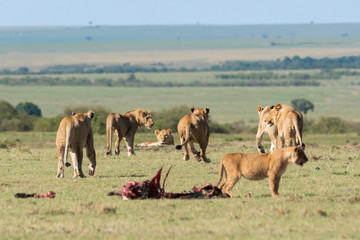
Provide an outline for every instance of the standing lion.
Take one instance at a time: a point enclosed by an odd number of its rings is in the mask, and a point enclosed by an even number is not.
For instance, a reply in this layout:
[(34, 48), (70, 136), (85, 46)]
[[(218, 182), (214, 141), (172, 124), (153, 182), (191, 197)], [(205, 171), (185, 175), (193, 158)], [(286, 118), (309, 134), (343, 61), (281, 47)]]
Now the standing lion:
[(141, 109), (135, 109), (122, 115), (118, 113), (113, 113), (109, 114), (106, 120), (107, 149), (107, 155), (112, 155), (112, 144), (113, 132), (115, 131), (117, 137), (115, 144), (115, 154), (118, 155), (120, 151), (120, 141), (124, 138), (125, 143), (127, 147), (128, 155), (129, 156), (135, 155), (133, 146), (134, 142), (135, 134), (139, 126), (144, 126), (149, 129), (154, 125), (154, 123), (150, 111), (145, 111)]
[(271, 145), (269, 152), (271, 152), (275, 150), (276, 146), (277, 130), (275, 126), (274, 125), (270, 126), (269, 127), (265, 120), (268, 115), (269, 115), (271, 110), (269, 106), (263, 107), (259, 105), (257, 108), (258, 113), (259, 117), (259, 121), (258, 128), (256, 136), (256, 143), (257, 149), (259, 153), (265, 153), (265, 150), (262, 144), (262, 139), (265, 132), (268, 135), (270, 139)]
[[(184, 160), (189, 160), (189, 155), (188, 146), (189, 146), (194, 157), (197, 161), (201, 161), (201, 157), (205, 163), (209, 163), (212, 161), (206, 157), (206, 147), (207, 149), (210, 134), (210, 130), (208, 124), (208, 115), (210, 110), (209, 107), (203, 108), (198, 108), (192, 107), (191, 110), (192, 114), (188, 114), (183, 117), (179, 122), (177, 127), (180, 138), (181, 145), (177, 145), (176, 149), (180, 150), (184, 146)], [(194, 142), (198, 143), (200, 147), (200, 153), (197, 152), (194, 146)]]
[(285, 147), (293, 146), (292, 138), (294, 139), (295, 145), (299, 145), (305, 148), (305, 146), (302, 141), (303, 119), (303, 115), (299, 112), (294, 110), (291, 106), (284, 104), (278, 104), (272, 108), (265, 120), (269, 127), (275, 126), (277, 130), (276, 148), (281, 148)]
[(89, 170), (89, 175), (92, 176), (94, 175), (96, 164), (96, 154), (94, 149), (92, 128), (91, 127), (91, 120), (94, 116), (95, 113), (93, 111), (89, 111), (86, 113), (81, 113), (75, 114), (74, 112), (72, 117), (67, 117), (63, 118), (60, 124), (58, 129), (56, 138), (56, 142), (58, 157), (58, 167), (57, 178), (64, 178), (64, 163), (66, 166), (70, 165), (67, 161), (67, 157), (69, 149), (71, 152), (71, 156), (74, 169), (74, 178), (79, 177), (83, 178), (84, 174), (82, 171), (83, 149), (86, 146), (86, 155), (90, 161)]

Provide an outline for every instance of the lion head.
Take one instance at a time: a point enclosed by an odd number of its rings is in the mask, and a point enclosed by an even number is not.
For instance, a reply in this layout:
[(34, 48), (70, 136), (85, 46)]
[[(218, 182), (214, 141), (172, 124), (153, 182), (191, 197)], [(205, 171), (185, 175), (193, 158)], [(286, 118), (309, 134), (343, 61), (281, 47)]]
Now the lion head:
[(139, 116), (141, 125), (143, 125), (147, 128), (150, 129), (154, 124), (152, 117), (150, 113), (150, 111), (145, 111), (141, 110), (140, 112), (139, 110)]
[(165, 129), (163, 130), (155, 130), (155, 134), (157, 137), (158, 142), (162, 144), (169, 145), (174, 145), (174, 139), (171, 133), (172, 133), (172, 130), (170, 129), (165, 130)]
[(259, 123), (266, 123), (266, 120), (267, 118), (270, 114), (271, 108), (269, 106), (263, 107), (259, 105), (257, 108), (258, 113), (259, 117)]
[(290, 161), (300, 166), (303, 166), (308, 160), (308, 159), (303, 150), (303, 147), (301, 146), (296, 146), (294, 149), (294, 153), (292, 154), (291, 159)]
[(272, 106), (270, 107), (268, 113), (266, 114), (269, 114), (265, 117), (265, 121), (269, 127), (273, 126), (275, 123), (275, 121), (278, 111), (282, 109), (282, 105), (280, 104), (275, 105), (277, 106)]
[(209, 107), (203, 108), (198, 108), (192, 107), (191, 110), (192, 114), (193, 114), (198, 117), (203, 119), (206, 120), (208, 119), (208, 116), (210, 109)]

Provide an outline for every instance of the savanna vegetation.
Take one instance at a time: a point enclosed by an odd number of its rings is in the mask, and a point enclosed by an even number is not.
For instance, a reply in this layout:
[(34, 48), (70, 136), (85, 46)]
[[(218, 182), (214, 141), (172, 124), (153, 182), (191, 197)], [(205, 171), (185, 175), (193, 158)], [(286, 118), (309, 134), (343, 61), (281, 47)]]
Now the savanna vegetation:
[[(176, 151), (173, 147), (137, 148), (135, 157), (128, 159), (123, 143), (119, 156), (105, 157), (105, 135), (95, 135), (95, 144), (97, 155), (97, 165), (95, 176), (82, 179), (72, 179), (72, 167), (65, 168), (65, 179), (56, 179), (57, 156), (54, 142), (55, 133), (35, 133), (1, 132), (0, 137), (7, 147), (0, 149), (0, 199), (0, 228), (3, 239), (37, 239), (41, 238), (106, 239), (216, 239), (221, 238), (234, 239), (240, 236), (253, 239), (300, 239), (304, 238), (327, 239), (359, 239), (360, 171), (359, 147), (360, 137), (354, 134), (316, 135), (304, 134), (304, 141), (307, 145), (306, 153), (310, 161), (302, 167), (290, 165), (282, 178), (279, 191), (282, 197), (272, 199), (267, 180), (259, 181), (249, 181), (242, 178), (235, 186), (232, 192), (238, 197), (233, 199), (153, 200), (133, 200), (125, 201), (116, 196), (107, 196), (108, 192), (121, 189), (127, 181), (142, 181), (152, 178), (160, 167), (164, 164), (163, 180), (167, 169), (173, 165), (165, 185), (166, 192), (177, 192), (190, 191), (193, 186), (201, 186), (207, 183), (215, 183), (220, 159), (223, 155), (233, 152), (256, 152), (254, 134), (211, 134), (208, 155), (213, 161), (209, 164), (192, 160), (182, 161), (182, 151)], [(55, 199), (18, 199), (13, 196), (17, 193), (45, 193), (51, 190), (56, 193)], [(137, 134), (136, 143), (154, 138), (153, 131)], [(265, 148), (269, 149), (269, 142), (265, 139)], [(89, 161), (85, 158), (83, 164), (85, 168)], [(175, 134), (175, 144), (179, 143), (177, 134)]]
[[(42, 29), (0, 29), (0, 58), (3, 67), (0, 71), (0, 182), (0, 239), (220, 239), (235, 239), (240, 238), (252, 239), (359, 239), (360, 191), (360, 117), (358, 113), (359, 87), (358, 24), (325, 25), (309, 24), (292, 26), (240, 26), (110, 27), (94, 26), (82, 28)], [(256, 153), (255, 134), (258, 122), (256, 105), (272, 105), (285, 102), (304, 114), (304, 128), (303, 137), (309, 162), (302, 167), (290, 165), (280, 182), (280, 198), (272, 198), (267, 180), (254, 182), (241, 178), (233, 190), (237, 198), (174, 200), (167, 199), (123, 201), (118, 197), (105, 195), (110, 191), (119, 190), (129, 181), (142, 181), (152, 178), (160, 167), (164, 165), (164, 171), (173, 166), (165, 185), (166, 192), (190, 191), (192, 187), (216, 182), (220, 157), (233, 152)], [(212, 161), (208, 164), (191, 159), (182, 161), (182, 151), (176, 151), (173, 146), (136, 148), (136, 156), (128, 159), (123, 142), (119, 156), (106, 157), (105, 118), (111, 112), (124, 113), (134, 108), (151, 110), (155, 124), (151, 130), (139, 127), (134, 144), (155, 140), (154, 129), (171, 128), (177, 145), (180, 141), (175, 129), (179, 119), (190, 112), (191, 106), (210, 107), (210, 124), (211, 134), (207, 154)], [(55, 179), (57, 160), (55, 137), (60, 120), (74, 112), (85, 112), (90, 109), (96, 113), (92, 121), (97, 159), (96, 176), (83, 179), (72, 179), (72, 167), (65, 168), (65, 179)], [(51, 190), (57, 194), (54, 199), (18, 199), (13, 196), (17, 193), (45, 193)], [(264, 145), (267, 152), (270, 147), (269, 139), (264, 135)], [(89, 163), (84, 152), (83, 168)]]

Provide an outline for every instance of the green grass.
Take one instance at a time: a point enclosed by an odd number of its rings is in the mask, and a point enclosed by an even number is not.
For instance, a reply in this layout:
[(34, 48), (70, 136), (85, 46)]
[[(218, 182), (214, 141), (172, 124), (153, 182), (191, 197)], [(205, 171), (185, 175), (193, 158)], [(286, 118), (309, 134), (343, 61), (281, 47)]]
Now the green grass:
[[(0, 45), (0, 53), (11, 52), (32, 52), (43, 53), (60, 52), (64, 53), (81, 52), (99, 52), (134, 51), (154, 51), (177, 50), (204, 50), (227, 49), (261, 48), (302, 48), (307, 47), (311, 48), (332, 47), (358, 47), (359, 37), (321, 37), (317, 38), (259, 38), (255, 39), (251, 38), (247, 39), (211, 39), (159, 40), (135, 41), (116, 41), (84, 42), (60, 42), (40, 43), (36, 42), (28, 43), (4, 43)], [(272, 46), (271, 42), (279, 45), (277, 46)]]
[[(72, 167), (65, 169), (65, 179), (55, 179), (57, 163), (55, 144), (55, 133), (0, 133), (0, 143), (6, 141), (8, 147), (0, 149), (0, 224), (1, 239), (86, 239), (217, 239), (221, 238), (236, 239), (240, 236), (249, 239), (359, 239), (360, 187), (359, 136), (353, 134), (347, 135), (304, 135), (304, 141), (307, 145), (306, 153), (310, 161), (302, 167), (290, 164), (280, 183), (280, 192), (283, 196), (279, 198), (271, 198), (267, 180), (259, 181), (250, 181), (243, 179), (235, 185), (234, 192), (238, 197), (233, 199), (189, 200), (144, 200), (124, 201), (115, 196), (107, 197), (107, 191), (120, 190), (125, 183), (132, 180), (141, 181), (152, 178), (160, 166), (164, 165), (165, 170), (174, 164), (164, 188), (169, 192), (190, 191), (192, 187), (215, 182), (220, 158), (227, 153), (236, 152), (256, 152), (254, 135), (211, 135), (208, 156), (213, 160), (209, 165), (192, 159), (186, 162), (182, 160), (182, 152), (170, 147), (149, 149), (136, 147), (136, 157), (127, 158), (123, 142), (120, 156), (105, 157), (105, 135), (95, 135), (95, 142), (98, 166), (94, 177), (79, 179), (72, 179)], [(51, 190), (57, 193), (55, 199), (15, 199), (14, 194), (18, 192), (43, 193)], [(152, 131), (136, 135), (136, 143), (154, 138)], [(244, 197), (249, 191), (254, 195), (250, 198)], [(180, 141), (175, 134), (175, 145)], [(85, 158), (84, 167), (90, 163)], [(267, 150), (270, 142), (265, 141)]]
[[(21, 102), (29, 101), (38, 105), (45, 117), (51, 117), (63, 112), (64, 108), (68, 106), (89, 106), (100, 105), (106, 107), (109, 111), (123, 113), (135, 108), (147, 109), (153, 111), (158, 111), (183, 105), (201, 107), (210, 107), (210, 115), (213, 120), (223, 123), (228, 122), (243, 121), (256, 126), (258, 119), (256, 108), (259, 104), (263, 106), (281, 103), (290, 104), (291, 100), (299, 98), (304, 98), (312, 102), (315, 106), (314, 112), (310, 112), (304, 117), (317, 119), (321, 116), (338, 116), (345, 120), (360, 121), (360, 116), (356, 110), (357, 108), (360, 88), (347, 84), (340, 84), (316, 87), (222, 87), (214, 88), (210, 87), (202, 88), (187, 87), (177, 88), (136, 88), (106, 87), (57, 87), (35, 86), (18, 87), (0, 86), (0, 97), (15, 106)], [(196, 78), (196, 74), (191, 77)], [(204, 78), (209, 75), (204, 74)]]

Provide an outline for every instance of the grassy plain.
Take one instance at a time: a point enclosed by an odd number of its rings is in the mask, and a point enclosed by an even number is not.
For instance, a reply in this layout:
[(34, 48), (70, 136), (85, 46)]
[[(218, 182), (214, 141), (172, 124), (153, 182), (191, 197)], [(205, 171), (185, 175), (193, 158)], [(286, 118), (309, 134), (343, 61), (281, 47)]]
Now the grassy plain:
[[(20, 87), (0, 86), (0, 97), (14, 105), (22, 102), (29, 101), (38, 105), (45, 117), (51, 117), (63, 112), (64, 108), (70, 106), (90, 106), (100, 105), (106, 107), (109, 111), (123, 113), (135, 108), (148, 109), (152, 111), (158, 111), (183, 105), (203, 107), (210, 106), (210, 115), (213, 120), (223, 123), (243, 120), (247, 123), (254, 124), (258, 122), (256, 107), (260, 105), (265, 106), (280, 103), (290, 104), (291, 100), (299, 98), (309, 99), (315, 106), (315, 111), (307, 113), (306, 118), (316, 119), (322, 116), (338, 116), (345, 120), (360, 121), (360, 117), (357, 111), (360, 89), (359, 85), (340, 84), (333, 86), (305, 87), (220, 87), (216, 88), (210, 87), (203, 87), (141, 88), (99, 87), (73, 87), (61, 86), (57, 87), (39, 86), (28, 86)], [(183, 74), (183, 78), (187, 78), (187, 74)]]
[[(151, 64), (160, 62), (172, 67), (200, 67), (213, 65), (229, 60), (274, 60), (280, 58), (297, 56), (304, 57), (310, 56), (314, 58), (351, 56), (360, 54), (359, 37), (330, 37), (326, 38), (292, 38), (284, 39), (278, 38), (270, 39), (264, 39), (260, 38), (254, 39), (213, 39), (179, 40), (135, 41), (85, 42), (74, 42), (66, 43), (62, 42), (50, 43), (7, 43), (0, 44), (0, 55), (1, 69), (5, 68), (14, 69), (25, 66), (33, 70), (38, 70), (46, 66), (62, 64), (92, 64), (105, 65), (131, 63), (132, 64)], [(280, 46), (271, 46), (272, 43), (282, 44)]]
[[(127, 158), (123, 142), (120, 156), (105, 157), (105, 136), (99, 135), (95, 136), (98, 166), (94, 177), (79, 179), (72, 179), (72, 168), (66, 168), (64, 180), (55, 178), (57, 164), (55, 144), (55, 133), (25, 133), (9, 132), (0, 134), (0, 142), (8, 147), (0, 149), (0, 229), (2, 239), (138, 239), (236, 239), (240, 237), (250, 239), (358, 239), (360, 223), (360, 167), (359, 148), (360, 137), (354, 134), (344, 135), (304, 135), (304, 141), (307, 145), (306, 153), (310, 161), (302, 167), (290, 165), (280, 184), (280, 192), (284, 196), (277, 198), (271, 198), (267, 180), (254, 182), (243, 179), (235, 185), (234, 192), (238, 197), (234, 199), (189, 200), (144, 200), (124, 201), (117, 197), (106, 197), (107, 191), (120, 190), (125, 183), (132, 180), (141, 181), (152, 178), (160, 166), (164, 165), (165, 170), (174, 165), (167, 180), (165, 188), (168, 192), (190, 191), (193, 186), (199, 186), (216, 181), (219, 160), (223, 155), (233, 152), (256, 152), (254, 135), (211, 135), (208, 156), (213, 160), (209, 165), (192, 159), (186, 162), (182, 160), (182, 152), (176, 151), (173, 147), (157, 148), (135, 148), (137, 155), (132, 158)], [(14, 194), (18, 192), (35, 193), (44, 193), (50, 190), (56, 192), (55, 199), (15, 199)], [(153, 139), (152, 130), (147, 133), (137, 135), (136, 143)], [(253, 195), (250, 199), (244, 196), (249, 192)], [(85, 158), (84, 169), (89, 162)], [(175, 134), (175, 143), (180, 142)], [(265, 141), (267, 150), (269, 143)]]

